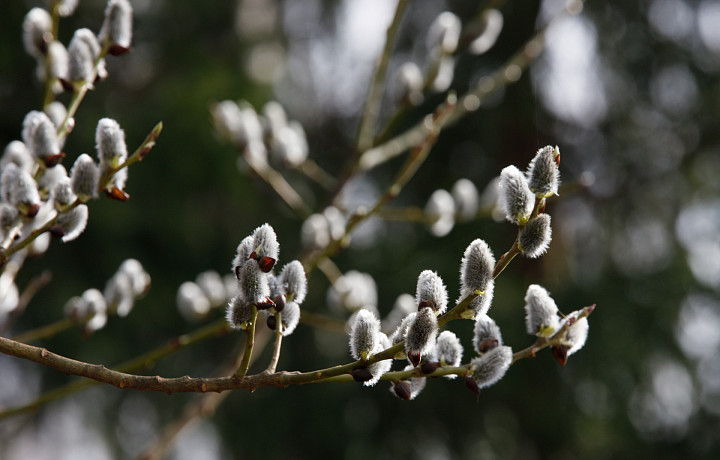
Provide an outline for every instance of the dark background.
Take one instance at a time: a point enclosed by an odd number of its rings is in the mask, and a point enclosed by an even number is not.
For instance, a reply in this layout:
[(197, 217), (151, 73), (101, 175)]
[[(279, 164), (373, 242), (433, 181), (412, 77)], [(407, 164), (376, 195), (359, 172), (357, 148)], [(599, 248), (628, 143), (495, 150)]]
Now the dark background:
[[(423, 205), (432, 192), (466, 176), (481, 189), (508, 164), (524, 168), (538, 147), (558, 144), (562, 153), (561, 172), (564, 184), (588, 183), (548, 202), (555, 235), (548, 254), (537, 260), (517, 259), (498, 279), (491, 314), (502, 329), (506, 343), (519, 350), (532, 342), (524, 331), (522, 304), (527, 284), (545, 285), (565, 313), (596, 302), (587, 345), (562, 369), (547, 351), (513, 366), (503, 380), (476, 398), (458, 381), (431, 381), (416, 401), (404, 403), (389, 395), (385, 381), (370, 389), (351, 384), (327, 384), (232, 393), (211, 418), (184, 432), (170, 451), (173, 458), (307, 458), (321, 455), (338, 458), (710, 458), (720, 454), (720, 299), (720, 153), (718, 146), (720, 39), (716, 33), (720, 9), (716, 1), (655, 0), (635, 2), (588, 2), (582, 14), (548, 31), (548, 49), (521, 79), (442, 134), (430, 157), (392, 206)], [(166, 126), (149, 158), (131, 168), (126, 204), (103, 199), (91, 202), (88, 228), (78, 240), (65, 244), (54, 241), (43, 258), (27, 261), (17, 281), (20, 288), (46, 267), (54, 276), (12, 328), (15, 333), (60, 319), (65, 301), (91, 287), (101, 288), (125, 258), (138, 258), (153, 278), (153, 288), (126, 319), (111, 318), (106, 328), (87, 338), (74, 329), (41, 343), (49, 349), (73, 358), (110, 365), (129, 359), (197, 326), (181, 319), (175, 304), (176, 287), (208, 268), (226, 274), (239, 240), (266, 221), (278, 231), (282, 262), (301, 257), (300, 221), (264, 183), (237, 169), (237, 153), (214, 133), (208, 108), (222, 99), (245, 99), (258, 108), (275, 98), (306, 128), (312, 159), (335, 175), (349, 155), (375, 52), (372, 37), (382, 43), (389, 8), (377, 2), (241, 0), (237, 2), (137, 1), (132, 54), (107, 60), (110, 73), (84, 100), (65, 148), (71, 161), (82, 152), (93, 153), (96, 121), (105, 115), (120, 121), (132, 150), (160, 119)], [(143, 393), (99, 387), (49, 404), (35, 413), (0, 422), (0, 458), (66, 458), (80, 453), (97, 458), (134, 457), (197, 396)], [(414, 293), (417, 275), (424, 269), (437, 270), (456, 299), (460, 258), (468, 242), (481, 236), (499, 257), (515, 239), (512, 225), (487, 218), (457, 225), (446, 238), (433, 238), (420, 223), (380, 223), (367, 245), (351, 247), (335, 259), (340, 269), (370, 272), (378, 285), (380, 313), (387, 314), (399, 293)], [(19, 138), (24, 114), (42, 105), (42, 86), (34, 77), (34, 60), (23, 52), (20, 27), (25, 13), (38, 2), (2, 0), (0, 18), (0, 146)], [(452, 88), (461, 94), (481, 77), (493, 71), (529, 39), (559, 3), (509, 1), (502, 8), (505, 26), (496, 46), (483, 56), (459, 55)], [(346, 338), (302, 325), (284, 344), (280, 369), (307, 370), (348, 362)], [(406, 60), (426, 63), (425, 32), (437, 14), (447, 8), (469, 22), (479, 7), (458, 1), (413, 1), (406, 13), (390, 73)], [(13, 407), (72, 380), (58, 372), (0, 356), (0, 404)], [(179, 352), (148, 371), (165, 376), (213, 375), (243, 340), (236, 333)], [(99, 30), (105, 2), (83, 1), (74, 16), (61, 21), (60, 38), (66, 44), (78, 26)], [(342, 317), (325, 306), (327, 282), (317, 270), (312, 276), (305, 310)], [(287, 174), (317, 211), (323, 208), (326, 196), (294, 171)], [(401, 163), (393, 160), (368, 176), (378, 190), (383, 190)], [(408, 115), (408, 124), (432, 110), (443, 98), (436, 94)], [(471, 323), (451, 325), (471, 356)], [(354, 33), (357, 24), (379, 32), (379, 37)], [(392, 112), (392, 98), (386, 96), (383, 115)], [(256, 367), (259, 372), (268, 358), (266, 350)]]

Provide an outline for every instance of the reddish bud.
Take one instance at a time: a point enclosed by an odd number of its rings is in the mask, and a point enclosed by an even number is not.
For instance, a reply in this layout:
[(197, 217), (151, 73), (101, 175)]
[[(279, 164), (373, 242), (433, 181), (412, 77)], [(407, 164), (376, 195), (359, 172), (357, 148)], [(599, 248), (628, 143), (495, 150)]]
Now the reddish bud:
[(371, 380), (373, 376), (370, 370), (366, 367), (359, 367), (354, 369), (351, 373), (353, 379), (357, 382), (365, 382)]
[(424, 374), (431, 374), (440, 367), (440, 363), (438, 362), (426, 362), (422, 364), (421, 368), (421, 372)]
[(65, 231), (61, 225), (53, 225), (49, 230), (51, 235), (55, 238), (61, 238), (65, 235)]
[(267, 317), (266, 323), (269, 329), (274, 330), (275, 330), (277, 326), (277, 322), (275, 316), (273, 315), (271, 315)]
[(418, 366), (421, 360), (421, 355), (418, 351), (418, 353), (409, 352), (411, 353), (408, 353), (408, 357), (409, 361), (413, 364), (414, 368)]
[(258, 265), (260, 269), (263, 273), (267, 273), (271, 271), (276, 263), (276, 259), (269, 257), (265, 256), (258, 259), (257, 258)]
[(285, 294), (283, 294), (276, 296), (273, 300), (275, 305), (275, 309), (278, 313), (284, 310), (286, 303), (286, 298)]
[(551, 347), (551, 352), (560, 365), (564, 366), (566, 364), (568, 356), (568, 347), (562, 345), (559, 345)]
[(478, 346), (478, 351), (482, 353), (486, 353), (486, 352), (495, 348), (499, 345), (499, 341), (496, 339), (492, 338), (488, 338), (481, 341), (481, 342)]
[(109, 47), (108, 53), (113, 56), (119, 56), (127, 53), (131, 50), (129, 49), (131, 48), (122, 46), (115, 44), (114, 44)]
[(257, 306), (258, 310), (263, 310), (275, 307), (275, 304), (270, 298), (266, 297), (264, 301), (256, 303), (256, 308)]
[(122, 190), (115, 186), (110, 189), (106, 189), (106, 195), (110, 198), (119, 201), (126, 201), (131, 197), (128, 193)]
[(434, 311), (438, 310), (436, 306), (434, 301), (427, 299), (429, 300), (424, 300), (420, 302), (418, 307), (418, 311), (422, 310), (424, 308), (430, 308)]
[(470, 376), (465, 376), (464, 379), (465, 386), (477, 396), (479, 396), (480, 392), (480, 390), (476, 381)]
[(65, 157), (65, 153), (61, 152), (59, 153), (47, 156), (44, 161), (46, 167), (51, 168), (61, 163), (62, 161)]
[(25, 213), (27, 217), (33, 218), (34, 217), (38, 214), (40, 208), (40, 204), (34, 203), (36, 204), (29, 205)]
[(409, 383), (405, 381), (399, 381), (394, 384), (393, 389), (396, 395), (400, 398), (407, 401), (411, 400), (411, 387)]

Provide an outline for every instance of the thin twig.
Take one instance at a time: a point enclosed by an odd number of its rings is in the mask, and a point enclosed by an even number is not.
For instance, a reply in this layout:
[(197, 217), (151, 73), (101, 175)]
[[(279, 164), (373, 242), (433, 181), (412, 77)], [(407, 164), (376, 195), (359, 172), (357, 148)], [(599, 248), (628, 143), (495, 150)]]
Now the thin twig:
[(255, 332), (258, 315), (258, 311), (254, 303), (252, 306), (252, 320), (245, 332), (246, 334), (245, 345), (242, 359), (234, 375), (238, 378), (243, 378), (247, 373), (251, 360), (254, 344), (255, 346)]

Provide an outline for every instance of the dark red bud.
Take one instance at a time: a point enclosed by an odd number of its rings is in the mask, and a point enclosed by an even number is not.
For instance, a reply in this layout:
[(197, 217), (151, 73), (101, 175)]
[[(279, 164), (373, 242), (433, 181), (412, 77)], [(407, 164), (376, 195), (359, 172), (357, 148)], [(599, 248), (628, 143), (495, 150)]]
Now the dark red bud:
[(411, 387), (409, 383), (405, 381), (399, 381), (394, 384), (393, 389), (396, 395), (401, 399), (408, 401), (411, 399)]
[(281, 294), (281, 295), (276, 296), (273, 300), (275, 304), (275, 309), (278, 313), (279, 312), (283, 311), (286, 305), (286, 298), (285, 294)]
[(374, 377), (367, 367), (359, 367), (352, 370), (351, 374), (353, 378), (356, 382), (365, 382), (370, 380)]
[(544, 199), (541, 203), (540, 207), (538, 211), (539, 215), (540, 214), (544, 213), (546, 206), (546, 202)]
[(257, 260), (259, 267), (262, 272), (266, 273), (270, 272), (273, 268), (276, 262), (276, 259), (269, 257), (265, 256), (258, 259)]
[(499, 345), (499, 341), (497, 339), (491, 338), (487, 338), (482, 341), (478, 346), (480, 353), (486, 353), (486, 352), (495, 348)]
[(144, 159), (151, 150), (153, 148), (148, 146), (149, 147), (145, 147), (138, 155), (140, 160)]
[(73, 83), (68, 80), (64, 79), (59, 79), (59, 80), (64, 91), (69, 92), (73, 91), (74, 89)]
[(465, 386), (477, 396), (479, 396), (480, 392), (480, 390), (477, 383), (473, 378), (469, 376), (465, 376), (464, 379)]
[(568, 356), (567, 353), (569, 349), (565, 346), (561, 345), (551, 346), (551, 352), (560, 365), (564, 366), (566, 364)]
[(558, 167), (559, 167), (560, 163), (560, 153), (558, 153), (555, 159), (555, 161)]
[(267, 317), (267, 321), (266, 322), (269, 329), (274, 330), (276, 329), (277, 324), (276, 319), (274, 315), (271, 315)]
[(128, 193), (122, 190), (115, 186), (111, 187), (113, 188), (105, 190), (107, 196), (112, 199), (119, 201), (126, 201), (131, 197)]
[(114, 44), (109, 47), (108, 53), (113, 56), (119, 56), (123, 54), (130, 52), (130, 48), (122, 46), (115, 44)]
[(240, 279), (240, 271), (241, 267), (238, 265), (239, 266), (235, 266), (234, 271), (238, 280)]
[(29, 205), (26, 212), (26, 216), (31, 218), (35, 217), (38, 213), (40, 209), (40, 205), (36, 203), (36, 204)]
[(419, 352), (415, 353), (416, 352), (411, 352), (409, 353), (408, 354), (408, 358), (411, 363), (416, 367), (418, 366), (421, 360), (421, 355)]
[(65, 234), (65, 232), (62, 226), (58, 225), (53, 225), (49, 230), (51, 235), (55, 238), (62, 238)]
[(431, 374), (440, 367), (440, 363), (438, 362), (426, 362), (422, 364), (421, 368), (421, 372), (424, 374)]
[(47, 168), (51, 168), (57, 165), (62, 162), (66, 155), (62, 152), (56, 154), (50, 155), (49, 156), (45, 158), (44, 163)]
[(418, 311), (422, 310), (424, 308), (430, 308), (434, 311), (438, 310), (435, 304), (432, 300), (424, 300), (420, 302), (418, 307)]
[(256, 303), (256, 307), (260, 310), (268, 309), (276, 306), (275, 305), (275, 304), (270, 298), (266, 297), (264, 301)]

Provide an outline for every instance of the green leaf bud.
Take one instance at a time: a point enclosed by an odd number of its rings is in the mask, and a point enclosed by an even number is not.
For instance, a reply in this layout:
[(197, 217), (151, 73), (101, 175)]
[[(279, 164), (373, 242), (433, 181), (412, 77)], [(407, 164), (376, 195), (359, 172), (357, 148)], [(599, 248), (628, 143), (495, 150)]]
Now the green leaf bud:
[(541, 337), (551, 337), (559, 328), (558, 308), (555, 302), (549, 294), (543, 287), (536, 284), (533, 284), (528, 287), (525, 298), (526, 326), (527, 333)]
[(541, 214), (532, 219), (520, 230), (518, 238), (518, 245), (523, 255), (529, 258), (537, 258), (546, 252), (550, 244), (552, 235), (551, 224), (551, 217), (547, 214)]

